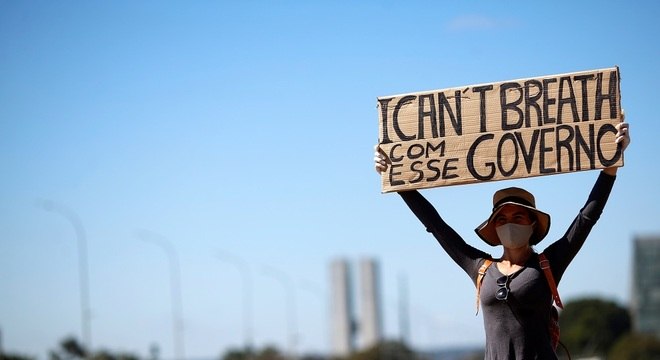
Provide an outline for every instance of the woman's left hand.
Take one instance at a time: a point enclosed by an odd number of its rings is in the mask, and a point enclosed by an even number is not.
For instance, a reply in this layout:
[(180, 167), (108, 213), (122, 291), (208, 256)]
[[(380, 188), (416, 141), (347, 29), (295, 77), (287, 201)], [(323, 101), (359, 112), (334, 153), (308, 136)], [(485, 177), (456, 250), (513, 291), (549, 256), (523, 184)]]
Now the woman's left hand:
[(621, 144), (621, 149), (623, 152), (627, 148), (631, 141), (629, 131), (629, 124), (625, 120), (625, 116), (622, 111), (622, 122), (617, 124), (615, 127), (617, 129), (617, 133), (615, 139), (616, 144)]
[[(615, 138), (615, 142), (621, 146), (621, 151), (624, 152), (626, 148), (627, 148), (631, 141), (629, 131), (629, 124), (625, 120), (625, 115), (622, 109), (621, 116), (622, 122), (618, 123), (615, 127), (617, 131)], [(618, 167), (609, 167), (602, 170), (609, 175), (614, 176), (616, 175)]]

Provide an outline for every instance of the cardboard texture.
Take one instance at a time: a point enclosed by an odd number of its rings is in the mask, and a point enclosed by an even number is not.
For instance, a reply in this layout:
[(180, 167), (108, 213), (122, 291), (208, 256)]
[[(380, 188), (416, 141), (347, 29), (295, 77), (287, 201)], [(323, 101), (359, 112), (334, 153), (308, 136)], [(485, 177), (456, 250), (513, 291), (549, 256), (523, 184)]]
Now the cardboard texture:
[(624, 166), (622, 153), (614, 141), (616, 132), (614, 126), (621, 121), (619, 67), (563, 74), (382, 97), (378, 97), (379, 129), (379, 145), (392, 161), (387, 171), (382, 176), (382, 192), (389, 192), (520, 178), (606, 168), (610, 166)]

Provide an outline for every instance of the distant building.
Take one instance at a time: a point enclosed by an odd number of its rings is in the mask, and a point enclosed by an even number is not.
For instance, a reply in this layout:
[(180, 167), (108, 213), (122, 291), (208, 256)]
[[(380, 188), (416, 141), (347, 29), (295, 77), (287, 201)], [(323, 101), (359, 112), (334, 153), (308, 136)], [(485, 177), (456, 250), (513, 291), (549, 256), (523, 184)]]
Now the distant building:
[(382, 326), (380, 282), (380, 276), (378, 264), (375, 259), (362, 259), (359, 263), (359, 316), (357, 322), (353, 313), (354, 295), (352, 288), (351, 274), (349, 262), (343, 258), (331, 262), (331, 324), (332, 347), (331, 351), (333, 356), (346, 357), (353, 353), (356, 349), (356, 338), (359, 338), (359, 349), (363, 350), (379, 343), (382, 339)]
[(348, 261), (343, 259), (336, 260), (331, 263), (331, 317), (332, 355), (339, 357), (348, 357), (354, 350), (354, 346), (352, 304), (351, 278)]
[(635, 331), (648, 334), (653, 334), (660, 339), (660, 235), (656, 236), (638, 237), (634, 239), (632, 292), (631, 301), (631, 309), (633, 324)]
[(360, 282), (361, 306), (360, 321), (358, 327), (361, 348), (366, 349), (379, 343), (382, 338), (382, 328), (379, 281), (380, 276), (377, 262), (372, 259), (362, 259), (360, 262)]

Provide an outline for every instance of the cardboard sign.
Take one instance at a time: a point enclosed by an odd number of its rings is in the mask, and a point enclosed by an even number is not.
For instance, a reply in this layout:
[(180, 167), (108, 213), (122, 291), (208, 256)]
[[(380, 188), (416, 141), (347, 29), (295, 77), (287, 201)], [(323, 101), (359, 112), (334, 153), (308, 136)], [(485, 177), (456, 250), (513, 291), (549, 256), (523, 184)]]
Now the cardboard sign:
[(380, 147), (391, 161), (387, 172), (382, 175), (382, 191), (387, 192), (501, 180), (623, 166), (622, 152), (615, 142), (615, 125), (621, 121), (619, 69), (613, 68), (556, 75), (383, 97), (378, 98)]

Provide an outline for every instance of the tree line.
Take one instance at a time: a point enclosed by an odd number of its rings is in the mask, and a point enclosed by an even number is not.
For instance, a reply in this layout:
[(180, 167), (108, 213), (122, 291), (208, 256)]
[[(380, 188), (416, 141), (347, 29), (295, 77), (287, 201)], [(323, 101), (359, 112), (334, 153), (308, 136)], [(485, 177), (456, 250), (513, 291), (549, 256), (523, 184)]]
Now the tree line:
[[(598, 357), (603, 359), (634, 360), (660, 359), (660, 339), (652, 335), (635, 333), (632, 329), (632, 321), (628, 310), (614, 302), (597, 298), (585, 298), (567, 302), (560, 316), (561, 340), (573, 358), (586, 357)], [(406, 343), (399, 341), (384, 341), (372, 347), (356, 352), (345, 358), (337, 358), (324, 354), (305, 354), (296, 356), (296, 360), (435, 360), (431, 353), (424, 353), (414, 350)], [(105, 350), (92, 351), (86, 348), (73, 337), (67, 337), (60, 342), (57, 347), (48, 353), (49, 360), (160, 360), (156, 357), (142, 358), (135, 354)], [(217, 356), (216, 360), (291, 360), (290, 356), (284, 353), (274, 346), (267, 346), (260, 348), (232, 348)], [(0, 352), (0, 360), (36, 360), (35, 357), (20, 354)], [(483, 352), (477, 351), (466, 355), (462, 360), (472, 360), (483, 359)], [(562, 359), (569, 359), (564, 350), (560, 348), (557, 355)]]

